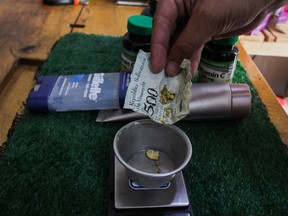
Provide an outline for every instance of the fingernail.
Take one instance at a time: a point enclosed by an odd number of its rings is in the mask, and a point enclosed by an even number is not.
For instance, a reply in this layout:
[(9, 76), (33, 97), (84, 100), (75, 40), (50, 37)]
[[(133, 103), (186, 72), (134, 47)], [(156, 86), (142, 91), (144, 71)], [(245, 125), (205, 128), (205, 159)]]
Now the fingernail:
[(159, 73), (159, 71), (156, 66), (155, 66), (151, 64), (149, 66), (151, 72), (154, 73)]
[(180, 67), (179, 64), (173, 61), (169, 61), (167, 65), (166, 64), (165, 73), (169, 76), (173, 76), (177, 75), (180, 71)]

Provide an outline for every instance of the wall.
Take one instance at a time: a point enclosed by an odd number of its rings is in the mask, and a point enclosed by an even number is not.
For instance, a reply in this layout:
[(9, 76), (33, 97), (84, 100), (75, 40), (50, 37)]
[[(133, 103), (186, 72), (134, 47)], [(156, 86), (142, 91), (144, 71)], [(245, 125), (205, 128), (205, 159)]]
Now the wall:
[(288, 96), (288, 57), (282, 57), (262, 56), (254, 56), (253, 59), (255, 62), (257, 66), (267, 81), (276, 95), (283, 98)]

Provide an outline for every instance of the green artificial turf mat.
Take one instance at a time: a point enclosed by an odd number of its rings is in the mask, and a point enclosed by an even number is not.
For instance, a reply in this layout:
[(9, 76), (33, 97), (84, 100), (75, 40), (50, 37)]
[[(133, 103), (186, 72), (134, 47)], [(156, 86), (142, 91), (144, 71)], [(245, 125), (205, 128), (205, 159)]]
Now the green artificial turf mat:
[[(27, 108), (13, 128), (13, 132), (9, 138), (1, 155), (0, 164), (0, 215), (66, 215), (107, 215), (108, 203), (108, 190), (106, 181), (109, 177), (109, 157), (110, 149), (115, 133), (127, 122), (109, 123), (95, 123), (98, 111), (57, 113), (51, 114), (31, 114)], [(270, 121), (266, 110), (240, 62), (238, 61), (234, 82), (250, 84), (252, 94), (252, 111), (248, 117), (240, 121), (186, 122), (178, 122), (176, 125), (186, 132), (192, 143), (193, 151), (192, 159), (188, 166), (183, 171), (189, 191), (189, 195), (195, 215), (288, 215), (288, 153), (287, 148), (282, 142), (276, 129)], [(65, 36), (59, 40), (51, 52), (48, 59), (39, 71), (39, 75), (50, 75), (71, 74), (119, 71), (121, 50), (121, 37), (116, 37), (89, 35), (74, 33)]]

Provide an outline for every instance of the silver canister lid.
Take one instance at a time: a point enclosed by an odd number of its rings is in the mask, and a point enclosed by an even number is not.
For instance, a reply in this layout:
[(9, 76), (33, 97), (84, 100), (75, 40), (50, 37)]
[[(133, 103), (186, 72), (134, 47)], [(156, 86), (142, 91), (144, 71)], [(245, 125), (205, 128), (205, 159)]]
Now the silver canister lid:
[(248, 116), (251, 111), (251, 92), (249, 86), (246, 84), (232, 84), (230, 85), (231, 91), (231, 118), (244, 118)]

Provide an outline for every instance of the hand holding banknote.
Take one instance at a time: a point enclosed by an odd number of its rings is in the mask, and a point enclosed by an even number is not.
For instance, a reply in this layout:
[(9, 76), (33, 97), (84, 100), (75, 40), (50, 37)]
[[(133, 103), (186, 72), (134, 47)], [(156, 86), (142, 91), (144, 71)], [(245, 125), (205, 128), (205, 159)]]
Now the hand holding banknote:
[(189, 103), (191, 99), (191, 78), (189, 63), (184, 61), (181, 67), (181, 71), (177, 76), (171, 77), (166, 76), (164, 70), (157, 74), (151, 72), (150, 67), (150, 53), (146, 53), (140, 49), (131, 76), (131, 80), (127, 90), (124, 107), (126, 109), (132, 109), (132, 110), (146, 115), (156, 122), (166, 124), (173, 124), (186, 116), (189, 112)]

